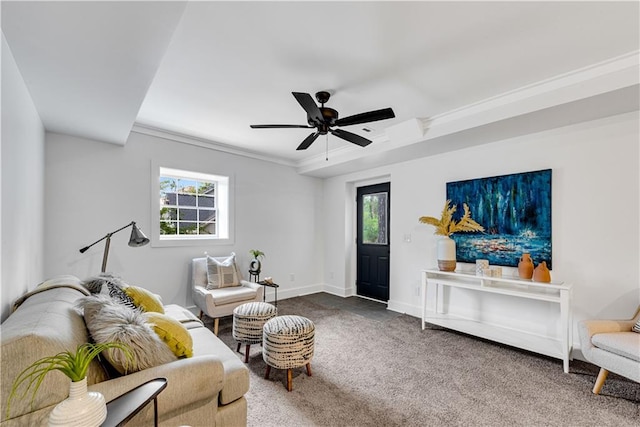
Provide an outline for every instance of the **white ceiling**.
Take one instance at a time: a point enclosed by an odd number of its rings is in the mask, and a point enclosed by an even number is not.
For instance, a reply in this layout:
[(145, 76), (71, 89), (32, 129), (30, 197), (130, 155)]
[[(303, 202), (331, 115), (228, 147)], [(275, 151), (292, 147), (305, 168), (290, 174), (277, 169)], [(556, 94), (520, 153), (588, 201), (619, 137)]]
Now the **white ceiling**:
[[(188, 2), (2, 2), (2, 29), (47, 130), (123, 144), (136, 121), (138, 131), (153, 128), (194, 137), (206, 146), (239, 151), (312, 170), (308, 165), (324, 156), (327, 140), (331, 159), (344, 155), (352, 160), (380, 151), (382, 146), (393, 147), (395, 135), (417, 132), (414, 140), (422, 139), (422, 127), (436, 120), (519, 91), (616, 58), (630, 59), (636, 69), (639, 46), (639, 3), (633, 2)], [(375, 141), (363, 150), (335, 137), (319, 138), (306, 152), (294, 150), (311, 129), (250, 129), (248, 125), (276, 123), (306, 124), (306, 114), (292, 96), (291, 91), (314, 93), (325, 89), (333, 94), (327, 105), (338, 110), (341, 117), (392, 106), (397, 118), (345, 128)]]

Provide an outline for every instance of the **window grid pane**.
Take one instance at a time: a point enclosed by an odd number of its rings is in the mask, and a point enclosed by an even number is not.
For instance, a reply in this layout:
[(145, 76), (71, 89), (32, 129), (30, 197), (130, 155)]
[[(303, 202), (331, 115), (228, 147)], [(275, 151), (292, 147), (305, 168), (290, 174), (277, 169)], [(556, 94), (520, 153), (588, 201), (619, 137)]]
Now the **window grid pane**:
[(216, 224), (217, 213), (215, 196), (217, 183), (191, 179), (187, 179), (165, 176), (160, 176), (160, 235), (202, 235), (215, 236), (217, 231)]

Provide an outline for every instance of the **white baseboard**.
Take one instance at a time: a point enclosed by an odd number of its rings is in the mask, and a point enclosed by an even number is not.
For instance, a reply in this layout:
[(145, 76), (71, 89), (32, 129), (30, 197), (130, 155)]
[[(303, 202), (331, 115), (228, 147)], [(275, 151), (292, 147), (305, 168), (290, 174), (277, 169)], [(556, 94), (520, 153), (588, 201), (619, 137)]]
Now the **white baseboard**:
[(421, 318), (422, 316), (421, 311), (421, 307), (396, 301), (390, 299), (387, 306), (388, 310), (405, 314), (415, 317)]
[(349, 297), (355, 295), (355, 288), (343, 288), (335, 286), (328, 284), (324, 283), (322, 291), (323, 291), (330, 294), (342, 297)]
[[(285, 299), (321, 292), (324, 290), (324, 284), (320, 283), (319, 284), (315, 284), (285, 289), (279, 288), (278, 293), (278, 299)], [(270, 296), (272, 302), (274, 297), (274, 292), (269, 292), (267, 296), (268, 301)]]

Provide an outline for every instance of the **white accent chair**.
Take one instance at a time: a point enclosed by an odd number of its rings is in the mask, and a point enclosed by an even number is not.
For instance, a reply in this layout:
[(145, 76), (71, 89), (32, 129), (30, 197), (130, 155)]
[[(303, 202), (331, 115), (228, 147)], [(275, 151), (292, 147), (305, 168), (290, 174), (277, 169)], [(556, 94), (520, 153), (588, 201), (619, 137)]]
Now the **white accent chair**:
[(593, 394), (599, 394), (610, 371), (640, 383), (640, 334), (631, 330), (640, 317), (640, 307), (633, 318), (629, 320), (583, 320), (578, 323), (578, 330), (580, 338), (582, 353), (587, 360), (600, 368), (593, 390)]
[[(227, 287), (216, 289), (206, 289), (208, 283), (207, 270), (207, 256), (199, 258), (193, 258), (191, 264), (191, 274), (192, 296), (194, 303), (200, 310), (200, 320), (204, 314), (214, 319), (214, 334), (218, 335), (219, 318), (232, 315), (235, 308), (240, 305), (251, 302), (261, 302), (263, 297), (264, 287), (255, 283), (244, 280), (241, 280), (241, 286)], [(220, 257), (221, 261), (228, 257)]]

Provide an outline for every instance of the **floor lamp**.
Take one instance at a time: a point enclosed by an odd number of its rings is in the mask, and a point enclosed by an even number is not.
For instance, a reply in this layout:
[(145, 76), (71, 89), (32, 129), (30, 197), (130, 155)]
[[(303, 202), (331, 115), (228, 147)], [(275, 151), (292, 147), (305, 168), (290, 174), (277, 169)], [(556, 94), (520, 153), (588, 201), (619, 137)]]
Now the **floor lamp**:
[(105, 273), (110, 245), (111, 236), (131, 226), (132, 228), (131, 234), (128, 245), (132, 247), (136, 247), (143, 246), (149, 243), (149, 240), (136, 225), (135, 221), (132, 222), (110, 233), (91, 244), (79, 250), (82, 253), (86, 252), (89, 248), (106, 239), (101, 272)]

